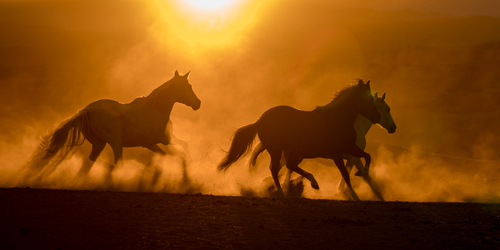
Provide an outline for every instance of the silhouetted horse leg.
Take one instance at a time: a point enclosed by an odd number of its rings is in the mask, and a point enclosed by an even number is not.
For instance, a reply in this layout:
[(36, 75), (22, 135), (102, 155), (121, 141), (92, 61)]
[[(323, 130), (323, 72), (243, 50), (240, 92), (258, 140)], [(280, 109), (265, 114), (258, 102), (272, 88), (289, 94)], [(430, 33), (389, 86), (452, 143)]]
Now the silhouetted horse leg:
[(155, 153), (159, 154), (163, 156), (166, 155), (166, 152), (160, 148), (157, 144), (153, 144), (153, 145), (146, 146), (144, 147), (150, 150)]
[(109, 143), (112, 149), (114, 157), (114, 164), (108, 164), (108, 170), (106, 174), (105, 181), (109, 187), (112, 187), (112, 173), (115, 167), (120, 164), (121, 165), (123, 161), (123, 148), (121, 140), (115, 140), (117, 141), (109, 142)]
[(381, 201), (385, 201), (385, 200), (382, 195), (380, 191), (380, 189), (373, 180), (370, 176), (363, 176), (363, 178), (367, 183), (370, 187), (377, 198)]
[(312, 174), (302, 169), (298, 166), (302, 160), (301, 158), (298, 158), (290, 154), (287, 159), (287, 168), (301, 175), (311, 181), (311, 187), (315, 189), (319, 189), (319, 186), (317, 182)]
[[(176, 156), (180, 159), (182, 167), (182, 183), (187, 186), (191, 183), (191, 181), (188, 175), (187, 166), (191, 161), (187, 146), (187, 143), (181, 140), (177, 140), (181, 144), (169, 144), (167, 148), (167, 154)], [(182, 146), (182, 150), (178, 149), (177, 145), (178, 146)]]
[[(169, 121), (167, 125), (168, 135), (170, 139), (169, 144), (166, 146), (169, 146), (167, 150), (168, 150), (167, 154), (174, 155), (178, 156), (180, 158), (181, 162), (183, 175), (182, 182), (187, 185), (189, 185), (190, 181), (189, 177), (187, 173), (187, 165), (191, 163), (192, 160), (188, 145), (186, 141), (180, 139), (173, 134), (173, 127), (171, 122)], [(182, 150), (177, 149), (175, 146), (178, 146), (182, 147)]]
[(270, 168), (275, 185), (277, 189), (277, 194), (281, 196), (284, 196), (284, 194), (279, 181), (279, 177), (278, 175), (281, 168), (280, 159), (281, 161), (281, 151), (279, 150), (269, 150), (268, 148), (269, 155), (270, 153), (271, 159)]
[[(366, 175), (367, 176), (363, 176), (363, 178), (369, 186), (377, 198), (381, 201), (385, 201), (380, 191), (380, 189), (373, 180), (370, 176)], [(349, 155), (348, 158), (346, 166), (348, 174), (352, 168), (352, 162), (354, 162), (354, 167), (355, 165), (358, 170), (359, 171), (363, 171), (364, 166), (359, 158)], [(345, 184), (344, 179), (341, 179), (338, 189), (341, 193), (345, 191)]]
[(351, 184), (349, 175), (344, 164), (344, 162), (342, 156), (343, 155), (336, 155), (332, 157), (332, 158), (340, 171), (340, 172), (350, 191), (350, 193), (354, 200), (359, 201), (359, 197), (357, 195), (354, 191)]
[(354, 157), (363, 158), (365, 159), (365, 165), (364, 170), (361, 174), (359, 169), (358, 167), (358, 172), (354, 175), (359, 176), (368, 176), (369, 174), (369, 168), (371, 161), (371, 156), (367, 153), (360, 149), (358, 146), (354, 145), (355, 146), (350, 147), (348, 153)]
[[(288, 191), (290, 184), (291, 179), (291, 175), (293, 171), (288, 168), (286, 168), (287, 172), (284, 179), (283, 188), (287, 191)], [(283, 151), (282, 154), (280, 161), (281, 168), (283, 168), (283, 166), (287, 165), (287, 160), (289, 156), (289, 152), (287, 151)]]
[[(153, 162), (153, 155), (149, 156), (148, 154), (149, 157), (147, 157), (147, 161), (142, 162), (144, 166), (143, 173), (143, 177), (148, 175), (152, 169), (153, 173), (151, 177), (151, 181), (148, 185), (153, 188), (157, 183), (162, 173), (162, 168), (158, 167), (157, 163)], [(164, 156), (168, 154), (156, 144), (151, 144), (153, 145), (145, 146), (145, 147), (154, 153), (163, 156)], [(144, 185), (143, 184), (143, 179), (142, 177), (139, 184), (139, 188), (142, 189)]]
[(287, 171), (285, 177), (283, 184), (283, 189), (287, 192), (288, 192), (290, 185), (291, 178), (291, 174), (294, 172), (288, 168), (285, 170)]
[(255, 167), (257, 158), (264, 150), (266, 150), (261, 142), (259, 142), (255, 147), (252, 153), (248, 163), (252, 170), (252, 167)]
[[(348, 174), (350, 175), (350, 173), (354, 165), (359, 170), (357, 171), (363, 173), (363, 169), (364, 167), (360, 159), (351, 155), (347, 155), (346, 169)], [(345, 187), (345, 182), (343, 178), (342, 178), (339, 184), (338, 189), (340, 191), (344, 191)]]
[(177, 145), (181, 146), (184, 152), (180, 152), (182, 151), (176, 149), (174, 150), (169, 150), (181, 156), (186, 165), (190, 163), (192, 161), (191, 156), (187, 142), (178, 138), (173, 134), (171, 134), (170, 141), (170, 145), (172, 146)]
[(92, 150), (90, 154), (88, 161), (84, 159), (83, 163), (78, 173), (78, 176), (86, 176), (103, 150), (105, 147), (106, 143), (102, 141), (97, 141), (97, 140), (92, 142)]

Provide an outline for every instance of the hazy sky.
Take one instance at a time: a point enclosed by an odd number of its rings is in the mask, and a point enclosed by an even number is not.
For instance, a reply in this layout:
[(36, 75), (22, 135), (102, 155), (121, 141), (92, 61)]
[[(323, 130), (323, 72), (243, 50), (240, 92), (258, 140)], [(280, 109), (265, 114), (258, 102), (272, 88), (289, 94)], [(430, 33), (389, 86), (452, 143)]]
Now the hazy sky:
[[(377, 9), (382, 10), (409, 9), (426, 12), (436, 12), (455, 15), (484, 15), (500, 17), (500, 2), (493, 0), (456, 0), (458, 1), (450, 0), (439, 0), (435, 1), (429, 0), (409, 0), (405, 1), (391, 0), (376, 1), (366, 0), (367, 1), (360, 0), (358, 4)], [(356, 5), (356, 1), (344, 1), (348, 4), (350, 2), (355, 6)]]
[[(395, 191), (397, 184), (390, 182), (393, 175), (404, 179), (409, 172), (415, 174), (432, 164), (442, 166), (439, 170), (425, 171), (425, 178), (436, 172), (458, 178), (450, 169), (461, 169), (460, 176), (493, 176), (497, 168), (481, 162), (469, 167), (468, 160), (498, 160), (500, 116), (500, 88), (497, 82), (500, 77), (500, 1), (358, 1), (246, 0), (241, 7), (224, 12), (207, 13), (188, 9), (177, 1), (115, 0), (100, 1), (58, 0), (0, 0), (0, 158), (5, 164), (0, 167), (7, 179), (0, 179), (0, 186), (15, 186), (16, 172), (36, 147), (38, 138), (53, 130), (62, 121), (96, 99), (107, 98), (126, 103), (139, 96), (144, 96), (171, 77), (176, 69), (183, 74), (191, 70), (190, 81), (203, 106), (196, 112), (182, 105), (175, 105), (172, 115), (176, 135), (189, 143), (193, 160), (193, 174), (201, 179), (220, 180), (212, 185), (218, 189), (209, 192), (232, 193), (245, 180), (259, 181), (270, 174), (264, 166), (262, 174), (251, 178), (245, 173), (235, 173), (220, 177), (214, 168), (228, 148), (232, 133), (239, 127), (254, 122), (265, 110), (277, 105), (288, 105), (307, 110), (327, 103), (337, 90), (349, 85), (355, 78), (372, 79), (372, 92), (385, 93), (398, 129), (393, 135), (375, 126), (368, 135), (370, 153), (379, 157), (380, 174)], [(451, 156), (463, 160), (460, 168), (450, 163)], [(394, 198), (398, 195), (410, 197), (408, 193), (394, 193)], [(396, 166), (406, 166), (407, 174)], [(423, 188), (429, 186), (421, 183), (416, 185)], [(329, 195), (311, 193), (322, 197)]]

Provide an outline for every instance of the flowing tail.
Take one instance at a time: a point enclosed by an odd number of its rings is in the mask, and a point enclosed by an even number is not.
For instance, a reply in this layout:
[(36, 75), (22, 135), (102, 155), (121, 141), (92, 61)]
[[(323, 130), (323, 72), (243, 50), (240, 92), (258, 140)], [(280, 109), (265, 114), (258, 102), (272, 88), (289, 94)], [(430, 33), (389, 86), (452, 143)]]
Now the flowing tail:
[(41, 171), (46, 167), (48, 167), (44, 173), (49, 174), (53, 172), (60, 163), (74, 152), (74, 147), (81, 145), (86, 140), (81, 131), (88, 129), (88, 116), (86, 110), (82, 110), (69, 119), (60, 124), (53, 134), (42, 138), (39, 146), (32, 156), (29, 162), (25, 166), (27, 171), (32, 173), (37, 173)]
[(255, 147), (249, 160), (249, 166), (251, 167), (255, 167), (257, 158), (262, 152), (266, 150), (262, 144), (261, 142), (259, 143), (258, 143), (256, 147)]
[(257, 134), (257, 123), (255, 123), (239, 128), (235, 133), (231, 145), (231, 146), (227, 155), (218, 166), (218, 171), (226, 170), (235, 162), (242, 157), (248, 153), (252, 146), (254, 139)]

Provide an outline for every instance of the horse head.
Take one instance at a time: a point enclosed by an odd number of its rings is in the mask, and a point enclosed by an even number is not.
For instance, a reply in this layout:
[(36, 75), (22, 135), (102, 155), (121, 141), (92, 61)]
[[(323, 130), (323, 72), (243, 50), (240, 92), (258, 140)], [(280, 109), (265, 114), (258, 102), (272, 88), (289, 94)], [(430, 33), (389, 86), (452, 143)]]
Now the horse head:
[(193, 90), (191, 85), (188, 81), (188, 76), (189, 78), (190, 71), (183, 76), (179, 75), (178, 71), (175, 71), (172, 88), (173, 87), (176, 94), (175, 96), (176, 100), (175, 101), (186, 105), (190, 107), (194, 110), (198, 110), (201, 106), (201, 102), (196, 95)]
[(378, 123), (384, 128), (391, 134), (395, 132), (396, 130), (396, 125), (394, 121), (390, 112), (390, 108), (386, 102), (385, 101), (386, 93), (383, 94), (382, 97), (378, 97), (378, 93), (375, 93), (374, 98), (374, 102), (376, 107), (380, 114), (380, 120)]
[(357, 92), (356, 100), (357, 100), (356, 104), (360, 114), (364, 116), (374, 123), (379, 123), (381, 116), (374, 103), (374, 98), (371, 93), (370, 86), (370, 80), (366, 84), (360, 79), (358, 82), (357, 89), (356, 94)]

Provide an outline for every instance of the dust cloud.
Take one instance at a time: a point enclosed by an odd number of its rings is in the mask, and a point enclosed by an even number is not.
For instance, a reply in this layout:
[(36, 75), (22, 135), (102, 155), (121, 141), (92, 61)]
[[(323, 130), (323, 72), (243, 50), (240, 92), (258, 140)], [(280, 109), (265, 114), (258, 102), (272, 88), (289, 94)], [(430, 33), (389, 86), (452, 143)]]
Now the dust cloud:
[[(3, 38), (0, 42), (0, 187), (20, 187), (194, 193), (267, 196), (270, 184), (269, 157), (263, 152), (255, 169), (250, 170), (245, 157), (224, 173), (217, 172), (216, 166), (229, 148), (231, 135), (239, 127), (255, 122), (264, 111), (276, 105), (290, 105), (306, 111), (327, 103), (335, 93), (356, 78), (371, 79), (373, 92), (385, 93), (398, 130), (392, 135), (374, 125), (367, 137), (367, 150), (373, 157), (371, 173), (386, 200), (500, 202), (500, 157), (496, 151), (500, 144), (498, 129), (500, 122), (500, 88), (496, 82), (500, 77), (500, 19), (492, 16), (463, 15), (476, 13), (445, 11), (442, 6), (433, 12), (420, 6), (398, 6), (394, 1), (384, 1), (376, 6), (370, 1), (355, 3), (323, 1), (245, 1), (231, 14), (214, 13), (207, 15), (185, 11), (177, 1), (80, 1), (78, 0), (0, 1), (0, 26)], [(184, 74), (191, 69), (190, 82), (203, 105), (198, 112), (180, 104), (175, 105), (171, 116), (175, 135), (188, 143), (190, 159), (185, 168), (179, 154), (160, 158), (141, 148), (124, 150), (124, 164), (113, 171), (113, 185), (104, 182), (108, 162), (112, 162), (108, 146), (85, 180), (75, 175), (86, 156), (87, 145), (45, 178), (25, 179), (22, 168), (38, 145), (39, 138), (51, 132), (64, 120), (95, 100), (104, 98), (126, 103), (145, 95), (172, 77), (175, 69)], [(336, 191), (340, 175), (333, 163), (320, 160), (306, 160), (302, 167), (316, 176), (321, 190), (312, 190), (305, 180), (303, 195), (309, 198), (346, 199)], [(376, 200), (367, 185), (357, 177), (351, 177), (356, 191), (362, 200)], [(145, 169), (144, 162), (152, 166)]]

